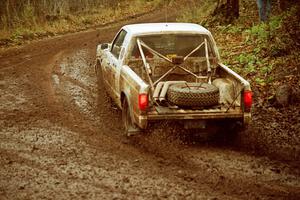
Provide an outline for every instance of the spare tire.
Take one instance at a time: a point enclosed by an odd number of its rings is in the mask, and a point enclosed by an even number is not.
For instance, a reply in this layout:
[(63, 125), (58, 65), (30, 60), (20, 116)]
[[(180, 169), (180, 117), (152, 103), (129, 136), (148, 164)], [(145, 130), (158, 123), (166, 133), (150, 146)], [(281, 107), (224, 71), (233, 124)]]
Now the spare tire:
[(167, 94), (167, 98), (169, 102), (178, 106), (183, 107), (204, 107), (216, 105), (218, 104), (220, 96), (219, 93), (219, 89), (213, 85), (206, 83), (177, 83), (179, 84), (174, 84), (169, 87)]

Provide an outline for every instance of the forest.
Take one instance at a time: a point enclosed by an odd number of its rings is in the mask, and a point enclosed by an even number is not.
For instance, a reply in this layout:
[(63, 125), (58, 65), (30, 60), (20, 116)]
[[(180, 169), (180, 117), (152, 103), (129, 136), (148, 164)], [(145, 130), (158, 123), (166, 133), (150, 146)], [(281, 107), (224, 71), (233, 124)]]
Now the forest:
[(51, 0), (0, 0), (0, 43), (3, 44), (17, 43), (21, 38), (30, 39), (38, 37), (42, 37), (59, 33), (72, 32), (85, 29), (91, 26), (104, 24), (126, 16), (130, 16), (149, 11), (155, 9), (163, 1), (159, 0), (154, 0), (150, 1), (144, 0), (133, 0), (129, 1), (121, 0), (59, 0), (55, 1)]
[(40, 21), (47, 20), (50, 16), (54, 16), (72, 13), (82, 12), (87, 11), (90, 9), (95, 9), (104, 6), (115, 6), (121, 1), (99, 0), (60, 0), (56, 1), (48, 0), (2, 0), (0, 3), (0, 7), (1, 25), (8, 28), (13, 27), (21, 21), (29, 20), (27, 19), (31, 17), (33, 21)]
[(81, 12), (86, 12), (97, 9), (105, 7), (115, 7), (119, 4), (126, 1), (118, 0), (59, 0), (55, 1), (51, 0), (2, 0), (0, 3), (0, 7), (1, 25), (8, 28), (13, 27), (19, 23), (30, 19), (34, 22), (37, 22), (46, 20), (54, 16), (65, 15), (70, 13), (75, 14)]

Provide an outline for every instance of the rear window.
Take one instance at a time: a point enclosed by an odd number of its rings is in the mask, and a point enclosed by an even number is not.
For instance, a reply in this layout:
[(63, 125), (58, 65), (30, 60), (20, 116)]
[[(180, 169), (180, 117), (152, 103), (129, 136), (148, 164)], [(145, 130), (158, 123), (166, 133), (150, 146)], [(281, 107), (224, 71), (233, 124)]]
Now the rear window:
[[(211, 43), (209, 38), (207, 35), (175, 34), (160, 34), (162, 35), (158, 35), (144, 36), (138, 38), (145, 43), (147, 45), (154, 50), (165, 56), (174, 56), (172, 55), (180, 56), (184, 56), (184, 57), (190, 53), (201, 44), (204, 42), (204, 39), (207, 39), (208, 43), (209, 56), (214, 58), (215, 54), (212, 50)], [(205, 45), (202, 45), (200, 49), (193, 53), (190, 57), (205, 57)], [(137, 43), (136, 43), (134, 48), (133, 49), (132, 55), (136, 57), (140, 55), (138, 48)], [(147, 53), (145, 54), (149, 54), (149, 53), (144, 47), (143, 50)]]

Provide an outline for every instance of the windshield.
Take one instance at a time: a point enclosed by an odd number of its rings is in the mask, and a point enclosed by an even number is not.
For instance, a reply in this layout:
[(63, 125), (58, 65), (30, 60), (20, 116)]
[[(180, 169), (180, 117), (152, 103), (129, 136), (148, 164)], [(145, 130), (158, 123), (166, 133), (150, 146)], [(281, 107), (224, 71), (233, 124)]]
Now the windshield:
[[(184, 57), (191, 53), (193, 50), (203, 43), (206, 37), (208, 44), (209, 57), (216, 57), (212, 50), (210, 40), (207, 35), (201, 35), (181, 34), (163, 34), (159, 35), (143, 36), (138, 38), (148, 46), (154, 50), (167, 57), (178, 56), (182, 56)], [(191, 57), (205, 57), (205, 49), (204, 45), (189, 56)], [(136, 57), (140, 55), (137, 45), (135, 45), (132, 55)], [(144, 47), (143, 49), (146, 55), (149, 55), (149, 53)]]

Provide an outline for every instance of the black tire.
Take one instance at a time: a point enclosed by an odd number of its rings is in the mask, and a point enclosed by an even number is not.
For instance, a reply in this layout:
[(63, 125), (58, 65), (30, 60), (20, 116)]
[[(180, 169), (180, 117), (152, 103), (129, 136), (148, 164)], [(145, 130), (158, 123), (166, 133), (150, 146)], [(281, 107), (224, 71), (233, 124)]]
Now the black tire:
[(123, 132), (125, 136), (130, 136), (135, 135), (139, 133), (140, 133), (140, 129), (132, 122), (131, 113), (130, 115), (129, 105), (126, 99), (124, 99), (122, 105), (122, 118), (123, 128)]
[(103, 75), (101, 67), (101, 63), (100, 65), (99, 61), (96, 61), (96, 63), (94, 67), (94, 70), (97, 78), (98, 84), (101, 84), (102, 86), (103, 82)]
[(174, 84), (169, 87), (167, 94), (168, 101), (171, 103), (181, 107), (204, 107), (217, 105), (219, 101), (220, 96), (218, 88), (210, 84), (206, 83), (181, 83), (177, 84)]
[(240, 137), (241, 135), (245, 130), (246, 129), (244, 125), (243, 126), (243, 122), (235, 121), (234, 122), (226, 123), (228, 127), (228, 131), (229, 131), (227, 135), (228, 140), (232, 143), (230, 144), (235, 144), (239, 143)]

